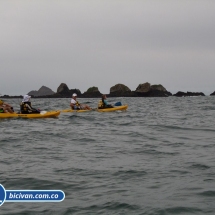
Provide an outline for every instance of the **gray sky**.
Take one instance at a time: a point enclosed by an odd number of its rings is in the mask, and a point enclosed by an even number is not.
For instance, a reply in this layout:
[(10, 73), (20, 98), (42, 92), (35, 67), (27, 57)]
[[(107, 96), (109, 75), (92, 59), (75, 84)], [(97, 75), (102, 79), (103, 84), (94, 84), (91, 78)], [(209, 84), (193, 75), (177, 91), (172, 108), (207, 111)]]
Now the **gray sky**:
[(1, 79), (0, 94), (19, 95), (24, 94), (32, 90), (38, 90), (43, 84), (55, 91), (61, 83), (66, 83), (70, 89), (79, 88), (83, 94), (89, 87), (97, 86), (101, 93), (109, 93), (110, 87), (118, 83), (126, 84), (133, 91), (141, 83), (162, 84), (167, 90), (173, 93), (180, 91), (199, 91), (209, 94), (215, 91), (215, 11), (215, 0), (209, 0), (129, 0), (29, 0), (0, 0), (0, 69)]

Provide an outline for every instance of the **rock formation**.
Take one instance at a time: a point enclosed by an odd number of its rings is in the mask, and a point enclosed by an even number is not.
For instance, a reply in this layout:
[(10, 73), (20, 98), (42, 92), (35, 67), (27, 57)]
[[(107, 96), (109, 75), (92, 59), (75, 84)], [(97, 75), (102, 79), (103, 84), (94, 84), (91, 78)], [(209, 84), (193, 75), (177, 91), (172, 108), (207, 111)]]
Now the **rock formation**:
[(57, 89), (57, 93), (61, 95), (70, 95), (69, 89), (67, 85), (65, 83), (61, 83)]
[(110, 93), (109, 96), (114, 97), (118, 97), (131, 96), (132, 92), (131, 91), (128, 87), (123, 84), (116, 84), (116, 85), (111, 87), (110, 89)]
[(151, 85), (151, 84), (147, 82), (143, 84), (139, 84), (135, 91), (134, 90), (135, 96), (146, 97), (164, 97), (171, 96), (172, 94), (166, 90), (163, 86), (159, 84), (160, 85)]
[(57, 92), (54, 97), (71, 97), (73, 93), (75, 93), (79, 96), (81, 95), (81, 91), (78, 89), (69, 89), (67, 85), (65, 83), (61, 83), (59, 87), (57, 88)]
[(38, 91), (34, 90), (35, 91), (31, 91), (28, 93), (26, 94), (33, 96), (37, 96), (35, 97), (40, 96), (45, 96), (52, 95), (56, 92), (53, 91), (49, 88), (45, 86), (42, 86)]
[(179, 91), (177, 93), (172, 96), (180, 97), (193, 96), (205, 96), (205, 94), (201, 92), (187, 92), (189, 91), (185, 92)]
[(102, 95), (98, 89), (98, 87), (92, 86), (94, 87), (90, 87), (87, 91), (83, 93), (82, 97), (94, 98), (98, 98), (102, 96), (100, 95)]
[(143, 84), (139, 84), (135, 91), (137, 93), (148, 93), (150, 90), (151, 84), (147, 82)]
[(214, 92), (209, 95), (211, 96), (215, 96), (215, 90)]

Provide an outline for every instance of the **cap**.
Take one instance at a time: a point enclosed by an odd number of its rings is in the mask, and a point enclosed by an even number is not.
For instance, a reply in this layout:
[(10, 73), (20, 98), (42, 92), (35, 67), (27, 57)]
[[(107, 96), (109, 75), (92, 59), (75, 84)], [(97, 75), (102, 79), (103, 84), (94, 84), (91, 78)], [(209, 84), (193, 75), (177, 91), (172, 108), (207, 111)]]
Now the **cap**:
[(25, 102), (30, 101), (28, 100), (32, 97), (28, 95), (24, 95), (23, 98), (23, 102)]
[(75, 93), (74, 92), (72, 96), (74, 97), (77, 97), (77, 94)]

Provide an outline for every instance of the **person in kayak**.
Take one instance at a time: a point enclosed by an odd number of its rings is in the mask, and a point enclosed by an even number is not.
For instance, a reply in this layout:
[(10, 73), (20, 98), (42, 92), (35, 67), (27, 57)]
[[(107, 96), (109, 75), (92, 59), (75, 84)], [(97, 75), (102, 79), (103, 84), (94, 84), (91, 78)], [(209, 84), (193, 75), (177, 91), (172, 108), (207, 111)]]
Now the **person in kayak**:
[(109, 108), (113, 108), (113, 105), (109, 104), (107, 100), (107, 97), (104, 93), (102, 96), (102, 100), (99, 101), (98, 108), (100, 109)]
[(8, 113), (6, 112), (13, 113), (14, 112), (13, 107), (7, 103), (3, 102), (5, 101), (0, 100), (0, 113)]
[(91, 109), (88, 105), (84, 104), (80, 104), (77, 100), (77, 95), (75, 92), (72, 96), (71, 102), (70, 105), (71, 109), (76, 110), (91, 110)]
[(27, 95), (25, 95), (24, 94), (23, 99), (20, 105), (20, 112), (23, 114), (29, 114), (36, 113), (40, 113), (40, 110), (36, 109), (31, 106), (31, 101), (30, 103), (31, 96)]

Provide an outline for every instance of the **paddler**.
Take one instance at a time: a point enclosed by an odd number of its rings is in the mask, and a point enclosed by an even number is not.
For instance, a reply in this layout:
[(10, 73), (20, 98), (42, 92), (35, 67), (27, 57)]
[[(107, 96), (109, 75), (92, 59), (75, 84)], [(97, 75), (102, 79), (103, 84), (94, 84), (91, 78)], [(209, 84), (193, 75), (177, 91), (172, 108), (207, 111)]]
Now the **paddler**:
[(104, 93), (102, 96), (102, 100), (99, 101), (98, 108), (100, 109), (109, 108), (113, 108), (113, 105), (109, 104), (107, 100), (107, 97)]
[(70, 105), (71, 109), (76, 110), (92, 110), (88, 105), (84, 104), (80, 104), (77, 100), (77, 95), (75, 92), (72, 96), (71, 102)]
[(40, 110), (36, 109), (31, 106), (31, 100), (30, 102), (31, 96), (27, 95), (25, 95), (24, 94), (23, 99), (20, 105), (20, 112), (23, 114), (29, 114), (36, 113), (40, 113)]
[(0, 113), (8, 113), (6, 112), (13, 113), (14, 112), (13, 107), (7, 103), (6, 103), (2, 100), (0, 100)]

